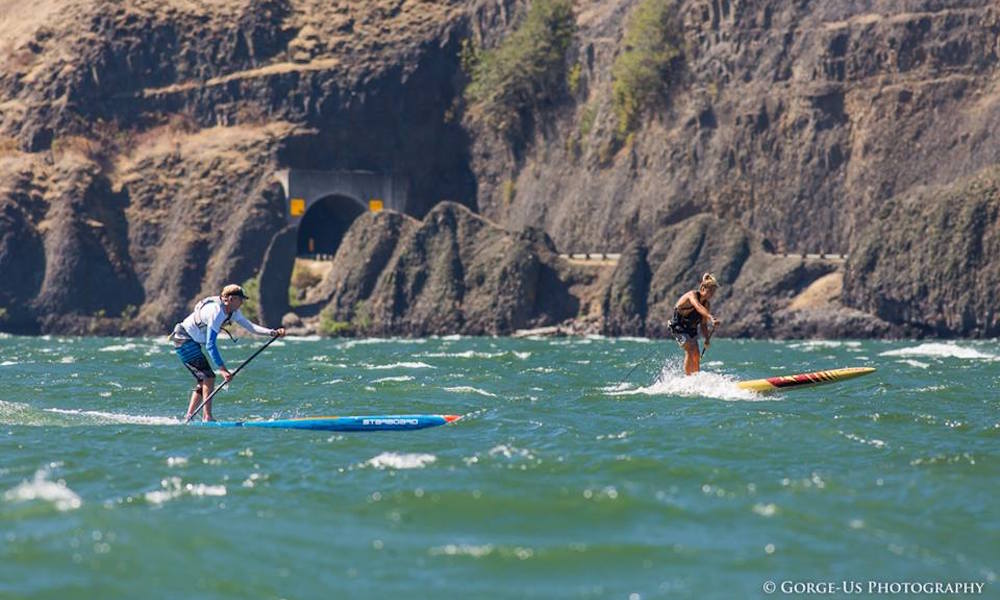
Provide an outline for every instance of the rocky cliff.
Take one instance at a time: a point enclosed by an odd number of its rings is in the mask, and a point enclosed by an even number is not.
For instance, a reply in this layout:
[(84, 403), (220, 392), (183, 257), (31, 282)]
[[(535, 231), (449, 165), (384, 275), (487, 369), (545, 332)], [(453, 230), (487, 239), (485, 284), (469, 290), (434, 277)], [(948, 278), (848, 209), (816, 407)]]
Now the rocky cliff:
[(902, 324), (923, 334), (940, 336), (971, 335), (993, 337), (1000, 334), (1000, 308), (997, 303), (1000, 276), (1000, 169), (993, 168), (946, 186), (915, 188), (883, 204), (879, 212), (860, 232), (848, 266), (844, 289), (846, 303), (871, 313), (888, 322)]
[(455, 203), (440, 203), (420, 222), (397, 213), (367, 214), (358, 219), (343, 243), (345, 251), (338, 253), (328, 277), (318, 286), (311, 299), (325, 304), (320, 329), (341, 327), (359, 335), (425, 335), (447, 332), (475, 335), (502, 334), (521, 329), (553, 325), (580, 315), (580, 297), (570, 292), (570, 287), (591, 285), (597, 277), (588, 269), (575, 267), (557, 255), (550, 239), (542, 231), (530, 230), (512, 233)]
[[(343, 239), (330, 275), (297, 310), (331, 332), (370, 334), (499, 333), (579, 319), (604, 333), (662, 335), (673, 300), (710, 269), (725, 283), (716, 305), (731, 336), (998, 335), (996, 186), (1000, 12), (990, 0), (852, 2), (670, 0), (381, 0), (370, 2), (302, 0), (227, 0), (205, 4), (176, 0), (0, 0), (0, 330), (154, 334), (164, 330), (200, 296), (259, 275), (269, 253), (294, 240), (287, 223), (287, 199), (276, 175), (282, 169), (361, 169), (403, 176), (411, 183), (407, 214), (362, 215)], [(617, 268), (586, 268), (561, 259), (557, 252), (622, 252)], [(263, 293), (283, 300), (291, 266), (262, 273)], [(801, 253), (848, 253), (847, 262), (801, 257)], [(264, 314), (273, 326), (284, 315)]]

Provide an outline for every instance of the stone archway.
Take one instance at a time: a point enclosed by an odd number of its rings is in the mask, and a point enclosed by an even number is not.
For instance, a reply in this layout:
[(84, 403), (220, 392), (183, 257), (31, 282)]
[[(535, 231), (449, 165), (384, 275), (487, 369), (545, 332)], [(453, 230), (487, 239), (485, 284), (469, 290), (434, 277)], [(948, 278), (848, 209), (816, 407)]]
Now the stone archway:
[[(356, 171), (314, 171), (292, 169), (275, 173), (285, 192), (287, 226), (273, 236), (264, 258), (259, 277), (260, 303), (259, 309), (262, 322), (270, 326), (277, 326), (285, 314), (292, 311), (288, 293), (297, 256), (313, 256), (333, 257), (354, 220), (366, 211), (387, 208), (405, 211), (408, 194), (408, 182), (398, 176)], [(315, 311), (318, 307), (301, 307), (295, 310), (302, 316)]]

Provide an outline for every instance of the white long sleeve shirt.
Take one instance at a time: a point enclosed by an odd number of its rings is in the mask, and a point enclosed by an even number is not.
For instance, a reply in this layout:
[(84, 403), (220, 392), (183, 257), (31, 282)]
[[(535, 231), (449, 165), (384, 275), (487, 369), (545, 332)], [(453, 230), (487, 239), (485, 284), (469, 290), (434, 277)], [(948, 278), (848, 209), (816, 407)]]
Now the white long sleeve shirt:
[(195, 310), (182, 321), (181, 325), (190, 338), (197, 343), (205, 345), (209, 355), (220, 369), (225, 366), (217, 345), (217, 337), (222, 327), (228, 319), (238, 324), (246, 330), (259, 335), (267, 335), (271, 334), (271, 329), (258, 325), (248, 320), (239, 309), (233, 312), (231, 316), (226, 314), (220, 297), (216, 296), (203, 299), (197, 304)]

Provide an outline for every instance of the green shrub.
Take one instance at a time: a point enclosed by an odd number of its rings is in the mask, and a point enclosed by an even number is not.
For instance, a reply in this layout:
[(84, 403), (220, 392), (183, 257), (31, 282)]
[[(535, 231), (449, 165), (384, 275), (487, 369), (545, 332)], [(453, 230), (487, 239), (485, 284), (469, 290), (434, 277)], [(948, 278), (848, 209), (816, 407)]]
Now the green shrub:
[(260, 318), (259, 311), (259, 303), (260, 299), (259, 290), (259, 277), (254, 277), (245, 281), (242, 286), (247, 297), (241, 306), (241, 311), (251, 321), (257, 322)]
[(290, 307), (295, 307), (302, 304), (302, 299), (306, 297), (307, 291), (311, 288), (319, 284), (322, 280), (322, 276), (309, 267), (303, 260), (296, 259), (293, 267), (288, 294)]
[(322, 276), (310, 268), (304, 263), (297, 259), (294, 265), (291, 280), (291, 285), (301, 290), (305, 290), (318, 284), (322, 281)]
[(624, 50), (616, 59), (612, 69), (613, 85), (612, 89), (613, 101), (618, 122), (618, 133), (623, 136), (636, 129), (639, 117), (643, 111), (666, 95), (675, 60), (681, 56), (679, 26), (676, 19), (677, 7), (675, 2), (664, 0), (643, 0), (630, 17), (624, 40)]
[(579, 128), (579, 133), (581, 137), (587, 137), (591, 132), (596, 119), (597, 110), (594, 106), (588, 105), (583, 111), (580, 119)]
[(578, 94), (580, 90), (580, 86), (582, 70), (582, 65), (576, 62), (567, 74), (567, 86), (570, 92), (574, 96)]
[(578, 132), (567, 137), (565, 143), (565, 148), (567, 153), (574, 162), (581, 156), (583, 148), (579, 132)]
[(353, 327), (350, 322), (340, 321), (336, 320), (333, 315), (334, 311), (331, 305), (320, 311), (320, 318), (318, 328), (319, 334), (332, 337), (341, 337), (353, 334)]
[(521, 113), (555, 97), (565, 84), (565, 55), (575, 31), (575, 23), (571, 0), (534, 0), (519, 26), (495, 49), (482, 51), (469, 44), (463, 45), (462, 63), (469, 69), (471, 80), (464, 93), (472, 115), (481, 118), (500, 132), (511, 133), (521, 126)]
[(360, 301), (355, 304), (353, 314), (353, 323), (362, 332), (367, 331), (371, 325), (371, 314), (366, 307), (365, 301)]
[(516, 196), (516, 183), (512, 180), (508, 179), (503, 182), (501, 191), (503, 204), (505, 206), (510, 206), (513, 202)]
[(131, 320), (135, 318), (138, 314), (139, 310), (137, 306), (130, 304), (124, 307), (121, 312), (120, 317), (125, 320)]

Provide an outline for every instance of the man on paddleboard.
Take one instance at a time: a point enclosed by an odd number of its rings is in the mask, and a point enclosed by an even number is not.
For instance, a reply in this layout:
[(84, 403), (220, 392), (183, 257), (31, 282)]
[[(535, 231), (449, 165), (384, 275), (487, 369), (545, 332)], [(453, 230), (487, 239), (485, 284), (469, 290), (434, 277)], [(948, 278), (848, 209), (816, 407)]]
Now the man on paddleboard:
[(711, 321), (713, 330), (721, 321), (713, 316), (709, 311), (710, 301), (719, 286), (712, 273), (704, 273), (698, 290), (691, 290), (682, 295), (675, 305), (674, 314), (668, 325), (675, 338), (685, 351), (684, 367), (686, 375), (690, 375), (700, 370), (700, 361), (701, 355), (698, 343), (698, 328), (706, 339), (705, 343), (706, 349), (709, 344), (709, 333), (707, 325)]
[[(170, 338), (181, 361), (196, 379), (187, 414), (188, 421), (203, 397), (208, 399), (214, 389), (215, 375), (202, 350), (203, 344), (227, 383), (233, 375), (226, 367), (217, 346), (218, 334), (223, 327), (231, 322), (235, 322), (248, 331), (259, 335), (282, 336), (286, 334), (284, 328), (270, 329), (251, 322), (239, 310), (246, 297), (244, 290), (238, 284), (225, 285), (220, 295), (205, 298), (197, 303), (192, 313), (174, 327)], [(211, 399), (204, 404), (203, 418), (207, 421), (213, 421)]]

